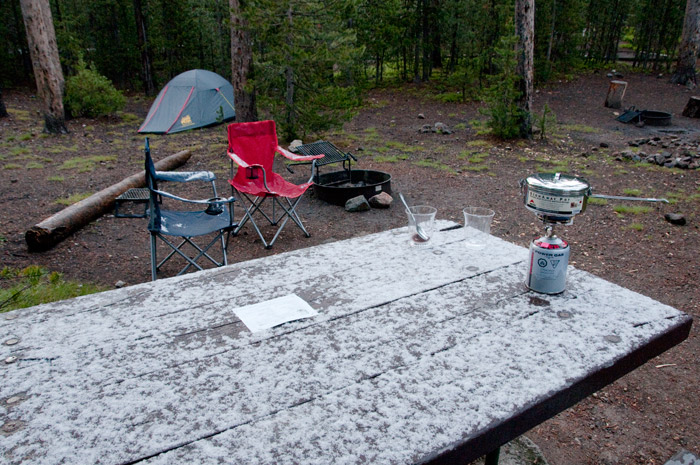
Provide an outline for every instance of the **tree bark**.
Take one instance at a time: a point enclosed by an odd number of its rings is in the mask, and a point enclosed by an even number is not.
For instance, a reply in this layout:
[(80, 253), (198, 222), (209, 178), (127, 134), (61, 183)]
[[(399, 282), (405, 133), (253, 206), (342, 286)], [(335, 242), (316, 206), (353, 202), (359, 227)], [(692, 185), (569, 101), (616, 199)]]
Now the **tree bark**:
[(37, 94), (44, 104), (44, 132), (58, 134), (64, 134), (68, 132), (65, 123), (65, 115), (63, 103), (64, 87), (64, 79), (59, 57), (49, 0), (20, 0), (37, 88)]
[(2, 95), (2, 90), (0, 87), (0, 118), (9, 116), (8, 115), (8, 113), (6, 109)]
[(134, 15), (137, 31), (137, 38), (139, 47), (141, 54), (141, 69), (143, 85), (143, 89), (146, 95), (151, 97), (155, 92), (155, 84), (153, 78), (150, 50), (148, 44), (148, 39), (145, 20), (143, 13), (142, 4), (141, 0), (133, 0)]
[(253, 70), (251, 41), (247, 23), (243, 17), (241, 2), (237, 0), (229, 0), (230, 16), (231, 59), (232, 67), (232, 82), (236, 112), (236, 120), (240, 122), (258, 121), (255, 97), (255, 89), (247, 90), (248, 82), (252, 75)]
[[(37, 224), (24, 233), (29, 250), (33, 252), (47, 250), (54, 246), (74, 232), (113, 208), (114, 202), (117, 197), (131, 188), (145, 187), (145, 172), (142, 171), (127, 178), (70, 206)], [(191, 155), (190, 150), (184, 150), (155, 163), (156, 170), (161, 171), (173, 170), (187, 162)]]
[(531, 113), (533, 98), (534, 52), (534, 27), (535, 5), (534, 0), (516, 0), (515, 5), (515, 27), (518, 40), (516, 47), (517, 63), (516, 71), (519, 77), (519, 84), (521, 95), (518, 104), (518, 106), (521, 111), (520, 133), (521, 137), (530, 137), (532, 133), (532, 118)]
[(700, 0), (687, 0), (683, 30), (676, 70), (672, 76), (671, 82), (692, 87), (697, 87), (697, 81), (696, 64), (700, 47)]

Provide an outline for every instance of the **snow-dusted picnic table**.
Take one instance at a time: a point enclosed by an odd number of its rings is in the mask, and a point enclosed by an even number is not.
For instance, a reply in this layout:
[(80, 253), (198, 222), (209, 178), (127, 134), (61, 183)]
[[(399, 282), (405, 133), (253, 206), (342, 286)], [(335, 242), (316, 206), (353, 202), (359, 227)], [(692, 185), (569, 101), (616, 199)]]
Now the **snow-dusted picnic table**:
[[(526, 249), (490, 236), (485, 249), (466, 249), (461, 228), (438, 233), (428, 248), (408, 247), (406, 230), (399, 229), (236, 264), (216, 269), (31, 308), (0, 315), (0, 415), (0, 462), (12, 464), (132, 464), (292, 463), (317, 464), (455, 462), (479, 457), (570, 406), (686, 338), (693, 320), (680, 311), (570, 267), (566, 292), (558, 296), (539, 295), (524, 289)], [(253, 334), (235, 317), (234, 308), (294, 293), (318, 310), (318, 315)]]

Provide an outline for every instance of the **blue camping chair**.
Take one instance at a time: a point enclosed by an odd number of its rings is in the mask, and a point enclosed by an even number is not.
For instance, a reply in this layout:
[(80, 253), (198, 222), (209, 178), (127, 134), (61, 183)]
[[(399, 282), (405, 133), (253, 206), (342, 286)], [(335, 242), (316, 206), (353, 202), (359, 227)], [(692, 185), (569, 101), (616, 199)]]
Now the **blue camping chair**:
[[(157, 280), (157, 272), (169, 258), (179, 256), (187, 262), (178, 275), (185, 273), (190, 267), (204, 269), (196, 262), (200, 259), (205, 258), (217, 266), (227, 265), (227, 246), (230, 233), (237, 225), (233, 220), (234, 216), (233, 207), (234, 197), (222, 198), (217, 196), (215, 182), (216, 177), (214, 173), (207, 171), (185, 172), (165, 171), (156, 171), (151, 157), (148, 138), (145, 140), (145, 174), (150, 196), (149, 203), (149, 222), (148, 227), (151, 237), (151, 264), (152, 280)], [(195, 181), (211, 182), (214, 197), (206, 200), (192, 200), (177, 196), (159, 189), (157, 184), (162, 181), (177, 182), (183, 183)], [(163, 208), (164, 198), (177, 201), (183, 209), (183, 205), (195, 205), (199, 207), (196, 211), (188, 210), (168, 210)], [(161, 240), (172, 249), (163, 260), (158, 263), (156, 253), (157, 238)], [(218, 261), (210, 255), (209, 249), (220, 241), (222, 250), (222, 260)], [(205, 246), (198, 246), (192, 238), (210, 234), (215, 235)], [(188, 249), (194, 249), (194, 256), (190, 257), (183, 249), (186, 245)], [(179, 244), (174, 243), (169, 237), (180, 238)]]

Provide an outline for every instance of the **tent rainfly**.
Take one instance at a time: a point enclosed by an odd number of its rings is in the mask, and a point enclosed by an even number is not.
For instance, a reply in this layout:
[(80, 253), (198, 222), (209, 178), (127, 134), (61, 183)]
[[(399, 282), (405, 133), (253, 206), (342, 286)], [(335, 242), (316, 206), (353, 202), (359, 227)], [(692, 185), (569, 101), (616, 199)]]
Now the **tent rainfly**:
[(211, 125), (233, 119), (235, 114), (233, 91), (232, 85), (222, 76), (207, 70), (195, 69), (180, 74), (172, 79), (160, 92), (152, 105), (144, 122), (137, 132), (142, 133), (163, 133), (168, 134)]

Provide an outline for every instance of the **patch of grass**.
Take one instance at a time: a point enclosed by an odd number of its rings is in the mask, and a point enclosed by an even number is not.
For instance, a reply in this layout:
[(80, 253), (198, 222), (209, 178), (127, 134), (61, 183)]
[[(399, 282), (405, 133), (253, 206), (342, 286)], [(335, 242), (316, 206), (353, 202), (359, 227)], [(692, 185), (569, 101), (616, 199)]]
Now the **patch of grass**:
[(406, 155), (399, 155), (389, 156), (379, 155), (374, 157), (374, 161), (382, 163), (396, 163), (398, 162), (407, 160), (409, 157)]
[(72, 281), (66, 281), (60, 273), (50, 271), (35, 265), (19, 270), (5, 267), (0, 272), (0, 312), (6, 312), (12, 310), (99, 292), (105, 289), (93, 284), (83, 284)]
[(465, 130), (467, 127), (466, 123), (458, 123), (453, 126), (454, 131), (455, 130)]
[(53, 154), (57, 154), (67, 152), (77, 152), (78, 150), (78, 146), (76, 143), (75, 145), (69, 146), (52, 146), (45, 149), (43, 150), (46, 152)]
[(626, 229), (629, 229), (637, 231), (641, 231), (644, 229), (644, 225), (640, 223), (632, 223), (628, 225), (627, 224)]
[(491, 129), (488, 126), (488, 120), (470, 120), (469, 123), (472, 128), (476, 131), (477, 135), (487, 135), (491, 133)]
[(602, 132), (601, 129), (590, 126), (579, 124), (559, 124), (558, 129), (565, 131), (577, 132), (582, 133), (589, 133), (589, 134)]
[(68, 206), (78, 202), (92, 195), (92, 193), (78, 193), (70, 196), (66, 198), (61, 198), (56, 200), (55, 203)]
[(131, 124), (140, 121), (141, 118), (140, 118), (136, 115), (132, 113), (124, 112), (119, 112), (118, 115), (122, 121), (122, 122)]
[(608, 200), (606, 199), (591, 197), (589, 197), (587, 203), (589, 205), (599, 205), (601, 206), (608, 205)]
[(363, 139), (368, 142), (374, 141), (378, 141), (379, 140), (379, 136), (378, 131), (375, 127), (369, 127), (363, 130)]
[(51, 176), (47, 177), (47, 181), (54, 182), (62, 182), (64, 181), (64, 177), (63, 176), (59, 176), (53, 175), (55, 176)]
[(390, 141), (385, 144), (388, 148), (401, 151), (410, 153), (415, 152), (421, 149), (420, 147), (408, 145), (401, 142), (395, 141)]
[(474, 140), (467, 141), (465, 144), (466, 147), (491, 147), (494, 145), (489, 142), (485, 140), (481, 139), (472, 139)]
[(105, 162), (113, 162), (117, 160), (117, 156), (104, 156), (96, 155), (98, 156), (72, 158), (64, 162), (58, 169), (61, 170), (75, 170), (79, 173), (83, 173), (93, 171), (96, 165), (96, 164)]
[(31, 153), (29, 149), (25, 147), (13, 147), (10, 151), (10, 155), (14, 156), (18, 156), (27, 154)]
[(14, 118), (21, 121), (31, 121), (32, 119), (31, 112), (28, 110), (23, 110), (11, 108), (7, 108), (8, 113)]
[(35, 161), (31, 161), (33, 162), (29, 162), (25, 167), (27, 169), (40, 169), (44, 168), (44, 165), (42, 163)]
[(93, 125), (88, 125), (83, 128), (83, 131), (88, 132), (92, 132), (96, 129), (95, 128)]
[(435, 160), (429, 159), (424, 159), (412, 163), (420, 167), (424, 167), (436, 169), (444, 171), (453, 171), (453, 169), (447, 165), (441, 162)]
[(642, 196), (642, 191), (640, 189), (626, 188), (628, 189), (624, 189), (623, 192), (626, 196), (639, 197), (641, 194)]
[(3, 166), (3, 169), (8, 170), (13, 170), (20, 169), (24, 168), (20, 165), (15, 163), (9, 163)]
[(618, 205), (613, 208), (616, 213), (624, 215), (625, 214), (632, 214), (634, 215), (645, 214), (649, 212), (651, 208), (644, 206), (634, 206)]
[(473, 165), (469, 165), (462, 167), (462, 171), (480, 172), (488, 170), (490, 168), (486, 165), (482, 164), (475, 164)]
[(18, 139), (21, 141), (27, 141), (32, 139), (33, 135), (30, 133), (25, 133), (21, 135), (20, 135)]

